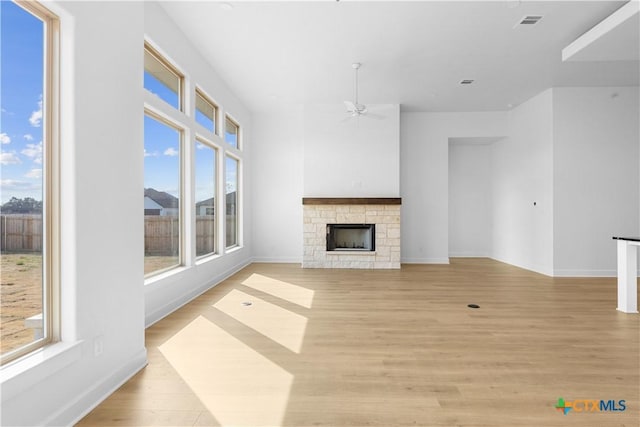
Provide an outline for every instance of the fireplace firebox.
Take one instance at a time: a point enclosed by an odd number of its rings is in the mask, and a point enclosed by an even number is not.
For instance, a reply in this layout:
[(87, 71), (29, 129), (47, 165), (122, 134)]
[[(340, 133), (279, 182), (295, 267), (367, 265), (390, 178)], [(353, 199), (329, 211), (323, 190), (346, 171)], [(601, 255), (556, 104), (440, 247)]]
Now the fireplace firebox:
[(327, 233), (326, 238), (327, 242), (326, 251), (366, 251), (371, 252), (375, 251), (375, 224), (327, 224)]

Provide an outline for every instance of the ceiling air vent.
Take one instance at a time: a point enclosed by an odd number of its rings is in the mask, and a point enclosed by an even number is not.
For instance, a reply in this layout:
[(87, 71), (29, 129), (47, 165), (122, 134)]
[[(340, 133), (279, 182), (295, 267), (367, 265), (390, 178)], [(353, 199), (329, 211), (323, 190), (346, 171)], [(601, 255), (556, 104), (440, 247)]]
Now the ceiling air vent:
[(542, 18), (542, 16), (538, 15), (528, 15), (524, 17), (516, 24), (516, 27), (521, 25), (525, 25), (529, 26), (537, 24)]
[(460, 83), (462, 85), (469, 85), (473, 83), (475, 81), (471, 79), (463, 79), (465, 80), (461, 80)]

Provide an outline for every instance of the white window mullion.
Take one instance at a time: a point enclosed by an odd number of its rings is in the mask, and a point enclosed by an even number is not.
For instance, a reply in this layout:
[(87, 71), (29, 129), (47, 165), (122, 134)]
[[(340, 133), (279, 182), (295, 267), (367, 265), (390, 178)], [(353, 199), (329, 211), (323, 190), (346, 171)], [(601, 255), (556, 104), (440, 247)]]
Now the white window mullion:
[(193, 183), (195, 179), (194, 165), (194, 154), (193, 149), (195, 142), (195, 134), (186, 128), (182, 144), (182, 151), (183, 155), (182, 162), (182, 190), (184, 195), (181, 208), (184, 220), (183, 223), (183, 234), (184, 238), (182, 243), (183, 247), (183, 265), (190, 266), (195, 263), (195, 232), (195, 215), (193, 207), (195, 196), (195, 189)]
[(243, 224), (243, 197), (244, 193), (243, 189), (244, 183), (243, 176), (244, 162), (242, 158), (238, 157), (237, 160), (237, 178), (236, 211), (236, 246), (241, 247), (243, 244), (243, 233), (244, 229)]
[(182, 144), (182, 162), (181, 166), (182, 190), (184, 195), (181, 208), (184, 220), (183, 223), (183, 241), (181, 242), (183, 249), (183, 259), (182, 261), (184, 266), (191, 266), (195, 264), (196, 254), (196, 237), (195, 214), (193, 206), (195, 195), (195, 188), (193, 183), (195, 179), (194, 156), (194, 147), (196, 135), (194, 128), (194, 116), (195, 101), (193, 96), (191, 95), (194, 88), (188, 76), (184, 77), (184, 112), (187, 126), (186, 127)]
[(227, 252), (226, 241), (226, 186), (225, 182), (226, 172), (226, 149), (222, 147), (220, 154), (216, 160), (217, 162), (217, 193), (219, 196), (216, 201), (216, 209), (219, 214), (217, 228), (218, 226), (217, 246), (221, 255)]

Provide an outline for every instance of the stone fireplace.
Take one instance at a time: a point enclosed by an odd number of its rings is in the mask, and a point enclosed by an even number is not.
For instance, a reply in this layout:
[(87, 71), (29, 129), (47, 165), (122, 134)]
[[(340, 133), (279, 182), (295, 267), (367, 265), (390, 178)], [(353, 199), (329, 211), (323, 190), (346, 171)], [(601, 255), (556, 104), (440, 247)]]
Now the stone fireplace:
[(304, 248), (302, 268), (344, 268), (367, 269), (400, 269), (400, 216), (401, 198), (303, 198)]

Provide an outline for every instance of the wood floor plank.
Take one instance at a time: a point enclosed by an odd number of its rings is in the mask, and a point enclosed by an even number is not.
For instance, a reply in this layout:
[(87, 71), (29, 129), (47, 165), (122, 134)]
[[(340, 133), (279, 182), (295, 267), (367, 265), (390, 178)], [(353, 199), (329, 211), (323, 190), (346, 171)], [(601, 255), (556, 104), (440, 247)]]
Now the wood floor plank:
[[(83, 426), (135, 425), (218, 426), (224, 425), (349, 426), (638, 426), (640, 422), (640, 316), (616, 311), (616, 281), (612, 278), (550, 278), (488, 259), (453, 259), (451, 265), (403, 265), (400, 271), (302, 269), (293, 264), (252, 264), (146, 331), (149, 365), (79, 423)], [(558, 398), (626, 401), (626, 411), (569, 413), (565, 416), (554, 408)], [(466, 306), (471, 303), (481, 306), (476, 310)]]

